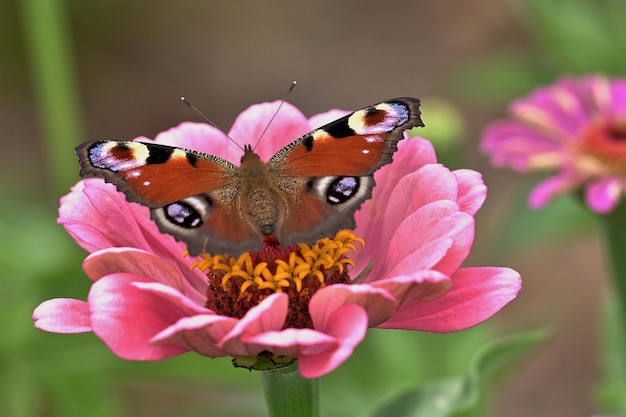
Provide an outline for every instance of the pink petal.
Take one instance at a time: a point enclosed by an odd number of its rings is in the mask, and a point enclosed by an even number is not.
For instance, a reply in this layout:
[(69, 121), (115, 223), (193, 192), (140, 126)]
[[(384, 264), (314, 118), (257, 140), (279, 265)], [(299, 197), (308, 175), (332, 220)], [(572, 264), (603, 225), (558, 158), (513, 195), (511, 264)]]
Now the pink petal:
[(360, 306), (365, 310), (371, 327), (373, 327), (386, 320), (394, 314), (398, 304), (394, 297), (385, 290), (368, 285), (362, 285), (354, 284), (350, 285), (336, 284), (324, 288), (317, 292), (311, 299), (309, 306), (309, 312), (314, 323), (320, 324), (321, 328), (315, 327), (316, 330), (326, 327), (334, 312), (345, 305), (351, 304)]
[(274, 293), (266, 298), (260, 303), (248, 311), (245, 315), (227, 335), (222, 340), (219, 347), (233, 356), (254, 356), (265, 350), (264, 346), (254, 343), (246, 343), (244, 340), (248, 337), (265, 332), (281, 330), (284, 326), (288, 310), (288, 296), (284, 293)]
[[(371, 277), (369, 282), (374, 282), (383, 281), (391, 277), (409, 274), (414, 271), (419, 270), (427, 270), (434, 269), (436, 265), (442, 261), (454, 245), (454, 240), (446, 235), (420, 244), (406, 254), (393, 265), (389, 265), (386, 269), (380, 272), (381, 276), (375, 276)], [(377, 281), (370, 281), (376, 279)]]
[(363, 339), (366, 333), (368, 325), (368, 318), (366, 313), (360, 306), (354, 305), (346, 305), (332, 312), (323, 325), (314, 321), (314, 326), (337, 340), (338, 344), (337, 348), (326, 352), (311, 355), (303, 354), (298, 357), (298, 361), (300, 372), (304, 378), (317, 378), (334, 370), (346, 360), (352, 353), (354, 349)]
[(593, 211), (604, 214), (611, 212), (617, 206), (624, 189), (623, 181), (616, 177), (605, 177), (589, 183), (585, 189), (585, 199), (587, 204)]
[[(430, 220), (423, 207), (436, 201), (447, 208), (451, 213), (460, 210), (454, 202), (458, 196), (458, 178), (446, 168), (440, 165), (430, 164), (422, 167), (389, 184), (383, 181), (374, 189), (373, 196), (355, 216), (357, 224), (355, 234), (365, 240), (365, 248), (359, 250), (354, 259), (358, 273), (375, 258), (381, 258), (380, 254), (392, 254), (398, 259), (415, 250), (423, 242), (428, 240), (424, 236), (431, 236), (428, 226), (423, 226), (417, 223), (424, 223)], [(394, 234), (401, 233), (403, 229), (412, 235), (410, 241), (398, 254), (394, 241)], [(378, 261), (375, 265), (369, 276), (380, 277), (385, 268), (383, 262)], [(415, 236), (414, 230), (419, 230), (421, 235)], [(443, 213), (434, 213), (439, 218), (443, 217)], [(379, 194), (377, 190), (383, 195), (389, 195), (389, 200)], [(395, 261), (387, 259), (388, 264)], [(426, 235), (420, 232), (427, 231)], [(399, 242), (404, 243), (405, 239)]]
[(242, 153), (240, 149), (220, 130), (206, 123), (200, 123), (184, 122), (179, 125), (168, 130), (158, 134), (153, 141), (149, 139), (141, 137), (137, 138), (138, 141), (145, 141), (194, 150), (217, 156), (233, 163), (238, 162)]
[[(364, 264), (368, 256), (375, 261), (373, 266), (367, 277), (367, 281), (382, 279), (391, 275), (407, 275), (418, 269), (429, 269), (434, 268), (447, 274), (452, 273), (465, 260), (473, 242), (473, 217), (466, 213), (460, 212), (457, 204), (449, 200), (441, 200), (422, 207), (408, 216), (393, 230), (394, 234), (388, 240), (378, 243), (378, 253), (363, 251), (354, 257), (357, 269)], [(384, 238), (384, 232), (380, 232), (382, 241)]]
[[(366, 201), (355, 215), (357, 226), (354, 234), (363, 238), (366, 243), (365, 249), (359, 251), (358, 257), (365, 263), (356, 262), (358, 272), (373, 259), (374, 255), (385, 249), (391, 235), (408, 210), (413, 210), (423, 203), (422, 199), (428, 197), (428, 192), (415, 193), (417, 185), (428, 182), (423, 180), (419, 171), (421, 167), (436, 161), (434, 150), (429, 142), (420, 138), (412, 138), (399, 142), (398, 150), (394, 155), (394, 162), (381, 168), (374, 176), (377, 185), (374, 189), (370, 200)], [(408, 198), (410, 204), (406, 204)], [(402, 200), (402, 204), (396, 203)]]
[(309, 123), (302, 113), (295, 107), (289, 103), (285, 102), (277, 113), (280, 102), (276, 102), (252, 105), (241, 113), (234, 122), (229, 134), (240, 146), (249, 145), (254, 146), (261, 139), (255, 149), (263, 161), (267, 161), (271, 157), (280, 149), (311, 130)]
[[(608, 88), (610, 96), (607, 104), (605, 105), (610, 108), (607, 110), (613, 114), (626, 114), (626, 79), (622, 78), (615, 78), (610, 80), (610, 88)], [(595, 89), (602, 91), (604, 88), (600, 86)], [(606, 78), (604, 82), (606, 85)]]
[[(100, 201), (107, 205), (121, 205), (123, 197), (117, 193), (112, 185), (105, 185), (101, 179), (90, 179), (77, 182), (69, 194), (61, 198), (58, 221), (81, 247), (89, 252), (112, 246), (126, 246), (120, 243), (131, 243), (126, 239), (112, 234), (109, 228), (108, 220), (97, 212), (94, 206), (84, 193), (85, 188), (90, 185), (103, 188), (103, 195)], [(120, 207), (118, 216), (128, 215), (128, 213), (123, 213)], [(133, 231), (130, 225), (125, 230)], [(105, 195), (106, 190), (110, 195)]]
[(139, 249), (131, 248), (110, 248), (95, 252), (88, 256), (83, 263), (83, 269), (88, 277), (94, 281), (106, 276), (114, 273), (123, 272), (152, 278), (154, 280), (175, 288), (179, 291), (183, 291), (183, 285), (178, 270), (174, 267), (153, 254)]
[(536, 186), (530, 193), (528, 201), (530, 207), (534, 209), (538, 209), (542, 208), (555, 196), (559, 194), (563, 194), (574, 189), (580, 185), (582, 181), (576, 178), (572, 175), (566, 172), (563, 172), (545, 180)]
[[(98, 179), (84, 180), (83, 192), (89, 201), (85, 205), (88, 209), (80, 220), (83, 227), (93, 227), (94, 218), (98, 220), (98, 230), (105, 232), (110, 244), (98, 249), (110, 247), (131, 247), (144, 249), (168, 260), (172, 260), (171, 264), (182, 264), (182, 255), (186, 249), (184, 244), (176, 241), (171, 235), (161, 233), (156, 225), (150, 218), (150, 213), (147, 207), (134, 203), (129, 203), (125, 198), (124, 194), (118, 192), (112, 184), (107, 184)], [(190, 265), (188, 260), (186, 266)]]
[(449, 332), (461, 330), (475, 325), (489, 318), (514, 298), (521, 288), (521, 276), (515, 271), (507, 268), (487, 267), (480, 268), (464, 268), (459, 270), (451, 277), (453, 281), (453, 287), (443, 296), (430, 301), (419, 301), (405, 306), (391, 319), (378, 327), (385, 328), (407, 329), (434, 332)]
[(185, 280), (187, 285), (202, 293), (206, 288), (206, 277), (196, 270), (189, 270), (194, 258), (181, 256), (186, 249), (184, 243), (176, 242), (172, 236), (160, 233), (156, 225), (150, 219), (149, 209), (138, 204), (127, 202), (123, 194), (117, 192), (114, 186), (99, 179), (88, 179), (78, 183), (69, 194), (61, 199), (59, 221), (79, 244), (90, 252), (113, 247), (129, 247), (143, 249), (177, 268)]
[(85, 249), (90, 252), (111, 247), (132, 247), (154, 251), (160, 249), (159, 246), (168, 246), (169, 251), (175, 251), (182, 255), (185, 247), (177, 244), (171, 236), (161, 234), (156, 225), (150, 219), (150, 212), (148, 208), (135, 203), (129, 203), (123, 194), (119, 192), (112, 184), (107, 184), (99, 178), (91, 178), (77, 183), (69, 194), (61, 199), (61, 206), (59, 210), (59, 221), (76, 241)]
[[(432, 268), (449, 275), (457, 269), (468, 256), (474, 239), (474, 218), (466, 213), (453, 211), (458, 209), (455, 204), (445, 201), (430, 204), (422, 208), (404, 220), (392, 238), (388, 251), (387, 260), (388, 265), (393, 265), (394, 274), (399, 274), (400, 268), (397, 266), (408, 267), (410, 272), (411, 265), (404, 260), (408, 255), (411, 262), (420, 262), (415, 257), (409, 256), (417, 249), (429, 242), (442, 237), (452, 238), (453, 243), (443, 257)], [(420, 231), (420, 237), (415, 237), (415, 231)], [(385, 271), (384, 276), (390, 273)]]
[(194, 351), (202, 355), (210, 357), (215, 357), (228, 356), (228, 354), (216, 346), (222, 338), (234, 328), (238, 320), (234, 318), (208, 314), (189, 317), (184, 317), (152, 338), (151, 344), (171, 344), (181, 346)]
[(452, 283), (449, 277), (437, 271), (416, 271), (410, 275), (398, 276), (394, 276), (390, 278), (372, 283), (371, 286), (383, 289), (394, 296), (398, 303), (398, 308), (401, 309), (405, 306), (414, 302), (432, 300), (438, 298), (446, 293), (451, 288)]
[(393, 157), (393, 162), (383, 167), (375, 173), (374, 179), (378, 185), (374, 189), (372, 199), (384, 202), (391, 201), (394, 190), (393, 186), (399, 182), (405, 176), (411, 174), (425, 165), (437, 163), (436, 155), (433, 147), (431, 143), (423, 138), (414, 137), (398, 142), (398, 149)]
[(136, 281), (131, 284), (133, 287), (141, 290), (147, 293), (151, 293), (163, 298), (162, 303), (169, 303), (175, 306), (180, 310), (184, 312), (182, 315), (187, 316), (199, 314), (213, 314), (213, 311), (196, 302), (174, 288), (164, 284), (150, 280), (149, 282), (142, 282)]
[(510, 107), (510, 112), (518, 119), (535, 125), (545, 131), (559, 135), (566, 139), (575, 137), (581, 126), (590, 118), (587, 110), (588, 106), (581, 94), (577, 81), (569, 78), (563, 78), (553, 85), (535, 90), (527, 97), (515, 101)]
[(529, 170), (531, 159), (543, 154), (550, 154), (556, 152), (562, 152), (562, 138), (549, 136), (524, 123), (515, 120), (511, 121), (497, 121), (488, 126), (483, 133), (481, 144), (481, 151), (491, 156), (492, 162), (495, 166), (509, 166), (517, 171), (523, 172)]
[(89, 306), (86, 302), (78, 300), (65, 298), (47, 300), (41, 304), (33, 311), (34, 326), (45, 331), (59, 333), (79, 333), (92, 331), (90, 320), (90, 315)]
[[(150, 245), (146, 237), (145, 231), (151, 231), (153, 235), (163, 236), (151, 220), (148, 208), (135, 203), (128, 203), (123, 194), (118, 192), (113, 184), (106, 184), (103, 180), (92, 178), (78, 182), (69, 194), (61, 199), (61, 205), (59, 211), (59, 221), (81, 246), (90, 252), (110, 247), (132, 247), (150, 249)], [(184, 250), (181, 246), (180, 253)], [(152, 236), (151, 241), (156, 240)]]
[(159, 360), (186, 352), (188, 349), (174, 345), (162, 345), (152, 346), (148, 343), (159, 332), (186, 315), (185, 311), (179, 306), (164, 301), (164, 298), (135, 287), (132, 283), (145, 282), (151, 281), (147, 278), (125, 273), (107, 275), (93, 284), (90, 291), (88, 301), (92, 312), (91, 319), (92, 327), (95, 334), (102, 339), (115, 354), (125, 359), (136, 360)]
[(447, 168), (439, 164), (429, 164), (422, 167), (418, 170), (403, 177), (393, 188), (392, 195), (396, 196), (396, 202), (400, 196), (405, 198), (405, 204), (394, 204), (393, 200), (388, 201), (385, 213), (385, 217), (392, 217), (397, 219), (396, 226), (407, 216), (422, 207), (436, 201), (445, 200), (456, 201), (458, 196), (458, 178)]
[(351, 112), (343, 110), (335, 109), (330, 110), (313, 116), (308, 120), (311, 127), (311, 130), (316, 129), (336, 120), (350, 113)]
[(473, 170), (465, 169), (454, 170), (453, 173), (457, 178), (458, 182), (458, 191), (457, 202), (459, 205), (461, 210), (471, 215), (475, 215), (485, 201), (487, 194), (487, 188), (482, 179), (482, 174)]
[(244, 340), (246, 343), (260, 345), (264, 346), (275, 355), (283, 355), (297, 357), (304, 355), (311, 355), (323, 353), (337, 348), (339, 344), (335, 338), (321, 332), (311, 329), (302, 329), (288, 328), (288, 329), (277, 331), (270, 331), (258, 334), (246, 336)]
[(590, 119), (599, 114), (610, 114), (613, 110), (617, 110), (620, 104), (619, 100), (614, 101), (612, 85), (613, 81), (601, 75), (591, 75), (580, 79), (570, 79), (569, 81), (577, 87), (581, 96), (585, 99), (589, 101), (588, 106), (591, 114), (586, 118)]

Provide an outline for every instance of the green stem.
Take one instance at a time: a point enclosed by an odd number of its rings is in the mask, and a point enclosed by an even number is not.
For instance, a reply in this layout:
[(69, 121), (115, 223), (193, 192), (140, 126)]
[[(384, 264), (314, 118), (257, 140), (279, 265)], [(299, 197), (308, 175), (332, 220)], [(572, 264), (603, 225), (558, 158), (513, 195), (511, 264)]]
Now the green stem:
[(301, 376), (295, 363), (287, 367), (266, 371), (262, 371), (262, 378), (265, 396), (270, 417), (319, 417), (319, 379), (306, 379)]
[(65, 17), (64, 1), (60, 0), (21, 0), (21, 11), (27, 50), (30, 59), (32, 79), (45, 140), (43, 146), (51, 175), (48, 185), (56, 195), (66, 192), (68, 187), (77, 179), (76, 157), (71, 149), (83, 139), (82, 128), (79, 106), (78, 91), (68, 26)]
[(622, 319), (622, 323), (626, 323), (626, 205), (621, 204), (613, 213), (602, 218), (604, 223), (605, 229), (607, 250), (612, 270), (614, 287), (614, 291)]

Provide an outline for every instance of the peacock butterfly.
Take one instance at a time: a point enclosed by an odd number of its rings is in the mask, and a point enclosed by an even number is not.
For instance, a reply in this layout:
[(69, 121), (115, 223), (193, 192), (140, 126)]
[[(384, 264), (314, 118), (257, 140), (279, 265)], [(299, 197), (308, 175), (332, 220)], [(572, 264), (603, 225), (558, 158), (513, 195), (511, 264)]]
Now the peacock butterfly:
[(265, 164), (250, 145), (245, 146), (239, 167), (221, 158), (191, 150), (151, 143), (128, 141), (92, 141), (81, 144), (76, 149), (81, 167), (80, 176), (101, 177), (126, 195), (127, 200), (147, 206), (160, 230), (186, 243), (191, 256), (203, 253), (238, 255), (244, 252), (262, 250), (264, 240), (276, 240), (283, 246), (299, 243), (311, 244), (342, 229), (355, 229), (354, 213), (366, 199), (370, 198), (374, 184), (373, 174), (380, 167), (391, 162), (398, 142), (404, 138), (404, 130), (423, 125), (420, 117), (419, 100), (412, 98), (395, 98), (354, 112), (302, 136), (280, 150)]

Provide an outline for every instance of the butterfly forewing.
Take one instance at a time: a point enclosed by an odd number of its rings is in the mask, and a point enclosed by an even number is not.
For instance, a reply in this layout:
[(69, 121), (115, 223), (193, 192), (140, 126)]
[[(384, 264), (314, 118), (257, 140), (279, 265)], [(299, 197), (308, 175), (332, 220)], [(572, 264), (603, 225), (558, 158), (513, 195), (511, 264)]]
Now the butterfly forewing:
[(94, 141), (81, 144), (76, 149), (81, 166), (80, 176), (101, 176), (108, 182), (114, 183), (132, 201), (138, 202), (149, 207), (157, 207), (211, 190), (222, 187), (232, 181), (233, 175), (237, 171), (237, 167), (229, 162), (217, 157), (190, 150), (157, 144), (127, 141)]
[(282, 149), (268, 161), (268, 165), (279, 167), (282, 173), (286, 175), (308, 177), (338, 175), (362, 176), (371, 174), (381, 166), (391, 162), (393, 153), (397, 150), (397, 142), (404, 138), (403, 131), (418, 126), (423, 126), (419, 110), (419, 100), (411, 98), (399, 98), (374, 105), (345, 116), (305, 135)]

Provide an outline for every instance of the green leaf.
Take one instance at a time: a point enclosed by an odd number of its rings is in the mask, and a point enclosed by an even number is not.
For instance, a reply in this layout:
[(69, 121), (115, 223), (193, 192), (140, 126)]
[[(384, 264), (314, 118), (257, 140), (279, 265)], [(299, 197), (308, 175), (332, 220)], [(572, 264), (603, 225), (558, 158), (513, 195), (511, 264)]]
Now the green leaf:
[(546, 331), (540, 330), (503, 338), (488, 344), (476, 354), (469, 371), (464, 375), (423, 385), (406, 390), (385, 402), (372, 413), (369, 417), (444, 417), (456, 414), (477, 406), (483, 386), (492, 379), (511, 366), (520, 356), (528, 351), (546, 337)]
[(448, 416), (459, 410), (468, 406), (473, 402), (471, 384), (468, 385), (467, 377), (459, 377), (441, 381), (406, 391), (389, 401), (374, 412), (370, 417), (385, 417), (389, 416), (400, 417), (438, 417)]

